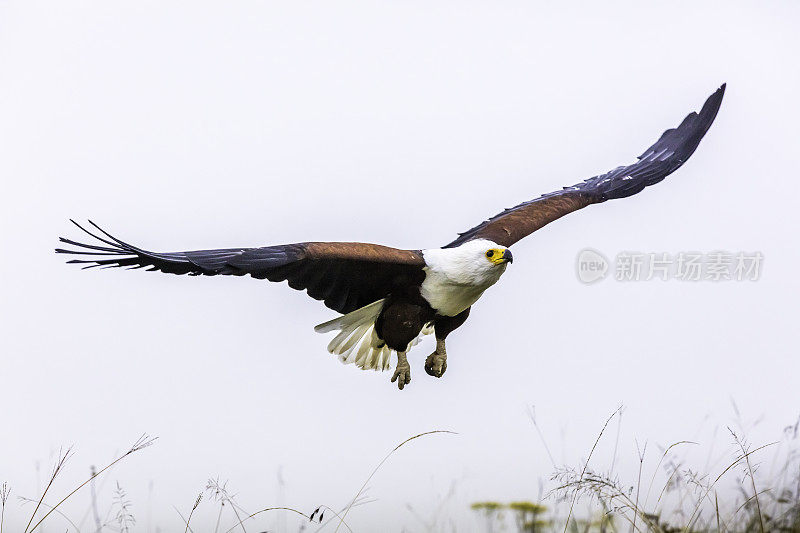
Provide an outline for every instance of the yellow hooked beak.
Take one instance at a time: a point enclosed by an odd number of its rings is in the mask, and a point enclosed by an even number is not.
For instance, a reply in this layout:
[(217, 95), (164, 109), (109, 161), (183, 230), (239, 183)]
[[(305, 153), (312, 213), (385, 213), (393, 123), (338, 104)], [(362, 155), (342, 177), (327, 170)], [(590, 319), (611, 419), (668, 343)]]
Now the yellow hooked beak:
[(491, 249), (486, 252), (486, 256), (494, 265), (498, 265), (506, 263), (513, 263), (513, 255), (509, 249), (501, 249)]

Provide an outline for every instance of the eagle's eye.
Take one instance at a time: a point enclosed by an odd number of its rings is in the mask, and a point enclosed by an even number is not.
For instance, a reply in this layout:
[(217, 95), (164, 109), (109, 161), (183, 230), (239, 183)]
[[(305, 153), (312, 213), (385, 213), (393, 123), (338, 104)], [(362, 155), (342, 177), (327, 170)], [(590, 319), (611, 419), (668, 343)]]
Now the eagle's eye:
[(487, 258), (492, 258), (494, 254), (494, 250), (488, 250), (485, 255), (486, 255)]

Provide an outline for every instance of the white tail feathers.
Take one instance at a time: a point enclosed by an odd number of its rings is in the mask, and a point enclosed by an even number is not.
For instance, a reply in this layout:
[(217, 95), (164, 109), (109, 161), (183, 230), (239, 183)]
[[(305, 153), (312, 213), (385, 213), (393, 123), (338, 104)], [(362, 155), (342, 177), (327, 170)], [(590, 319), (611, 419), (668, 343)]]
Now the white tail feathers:
[[(375, 322), (383, 308), (384, 300), (382, 299), (352, 312), (327, 322), (318, 325), (314, 328), (316, 332), (322, 333), (340, 331), (328, 345), (328, 351), (338, 356), (341, 361), (346, 364), (354, 363), (360, 369), (389, 370), (391, 349), (379, 339), (375, 330)], [(410, 343), (409, 348), (418, 343), (423, 335), (431, 333), (433, 328), (426, 327), (415, 340)]]
[(339, 356), (340, 360), (346, 364), (354, 363), (360, 368), (365, 369), (386, 370), (390, 368), (390, 358), (391, 350), (379, 340), (374, 329), (374, 324), (382, 309), (385, 300), (380, 300), (371, 304), (327, 322), (318, 325), (314, 328), (316, 332), (324, 333), (338, 330), (339, 332), (329, 344), (327, 348), (329, 352)]
[(314, 330), (319, 333), (324, 333), (336, 330), (340, 330), (346, 326), (361, 321), (367, 317), (371, 317), (373, 322), (381, 312), (385, 299), (380, 300), (342, 316), (315, 326)]

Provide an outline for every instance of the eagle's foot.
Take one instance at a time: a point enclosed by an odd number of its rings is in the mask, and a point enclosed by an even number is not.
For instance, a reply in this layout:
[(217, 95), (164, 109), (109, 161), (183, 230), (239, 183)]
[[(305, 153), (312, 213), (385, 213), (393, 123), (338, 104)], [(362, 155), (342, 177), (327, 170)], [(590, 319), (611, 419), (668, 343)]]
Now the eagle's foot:
[(441, 378), (447, 368), (446, 355), (442, 355), (437, 352), (434, 352), (426, 358), (425, 367), (426, 373), (434, 377)]
[(392, 384), (397, 381), (399, 390), (403, 390), (404, 386), (410, 383), (411, 379), (411, 371), (410, 366), (407, 360), (406, 354), (402, 352), (398, 352), (398, 363), (391, 379)]
[(447, 355), (445, 347), (445, 343), (443, 339), (437, 339), (437, 345), (436, 350), (426, 358), (425, 367), (426, 373), (434, 377), (441, 378), (447, 367)]

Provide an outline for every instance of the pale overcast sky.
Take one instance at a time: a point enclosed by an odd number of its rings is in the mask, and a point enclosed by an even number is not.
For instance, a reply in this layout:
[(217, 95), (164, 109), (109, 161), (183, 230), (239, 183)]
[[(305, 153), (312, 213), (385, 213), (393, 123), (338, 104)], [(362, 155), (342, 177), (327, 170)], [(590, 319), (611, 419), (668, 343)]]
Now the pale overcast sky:
[[(412, 441), (382, 467), (367, 491), (377, 501), (353, 510), (347, 519), (355, 531), (423, 529), (406, 504), (427, 518), (455, 483), (445, 514), (462, 532), (478, 526), (467, 505), (475, 500), (535, 499), (553, 467), (526, 413), (531, 404), (557, 463), (579, 464), (608, 416), (622, 403), (625, 407), (616, 466), (629, 480), (638, 465), (634, 441), (666, 444), (686, 438), (700, 441), (702, 459), (731, 443), (722, 429), (733, 420), (732, 397), (747, 420), (765, 417), (749, 436), (756, 443), (774, 440), (799, 412), (797, 346), (798, 249), (797, 164), (800, 76), (797, 2), (366, 2), (104, 2), (0, 2), (0, 222), (2, 313), (0, 480), (8, 480), (16, 494), (33, 497), (59, 446), (74, 444), (76, 453), (48, 499), (51, 504), (144, 431), (160, 437), (156, 445), (123, 462), (102, 481), (101, 508), (106, 509), (116, 480), (128, 491), (141, 531), (183, 531), (173, 505), (186, 514), (208, 477), (226, 478), (248, 512), (272, 505), (343, 507), (387, 451), (410, 435), (437, 428), (459, 432)], [(664, 182), (634, 197), (591, 207), (566, 217), (514, 246), (514, 263), (448, 341), (448, 371), (439, 381), (422, 370), (430, 339), (410, 353), (413, 381), (402, 393), (389, 383), (390, 373), (365, 372), (340, 364), (312, 328), (335, 315), (319, 303), (284, 286), (245, 278), (193, 278), (143, 272), (79, 270), (52, 253), (59, 235), (79, 237), (67, 218), (93, 219), (124, 240), (158, 251), (274, 244), (310, 240), (360, 240), (416, 249), (439, 246), (497, 210), (630, 162), (724, 82), (729, 86), (718, 118), (692, 159)], [(587, 287), (575, 277), (575, 257), (587, 246), (614, 258), (619, 252), (758, 251), (764, 256), (760, 280), (753, 282), (604, 281)], [(297, 518), (270, 515), (251, 528), (297, 530)], [(80, 492), (64, 510), (80, 522), (88, 506), (88, 492)], [(5, 513), (10, 525), (26, 522), (33, 507), (12, 503)], [(216, 508), (206, 501), (196, 512), (197, 532), (216, 520)], [(611, 463), (614, 435), (596, 451), (597, 469)]]

